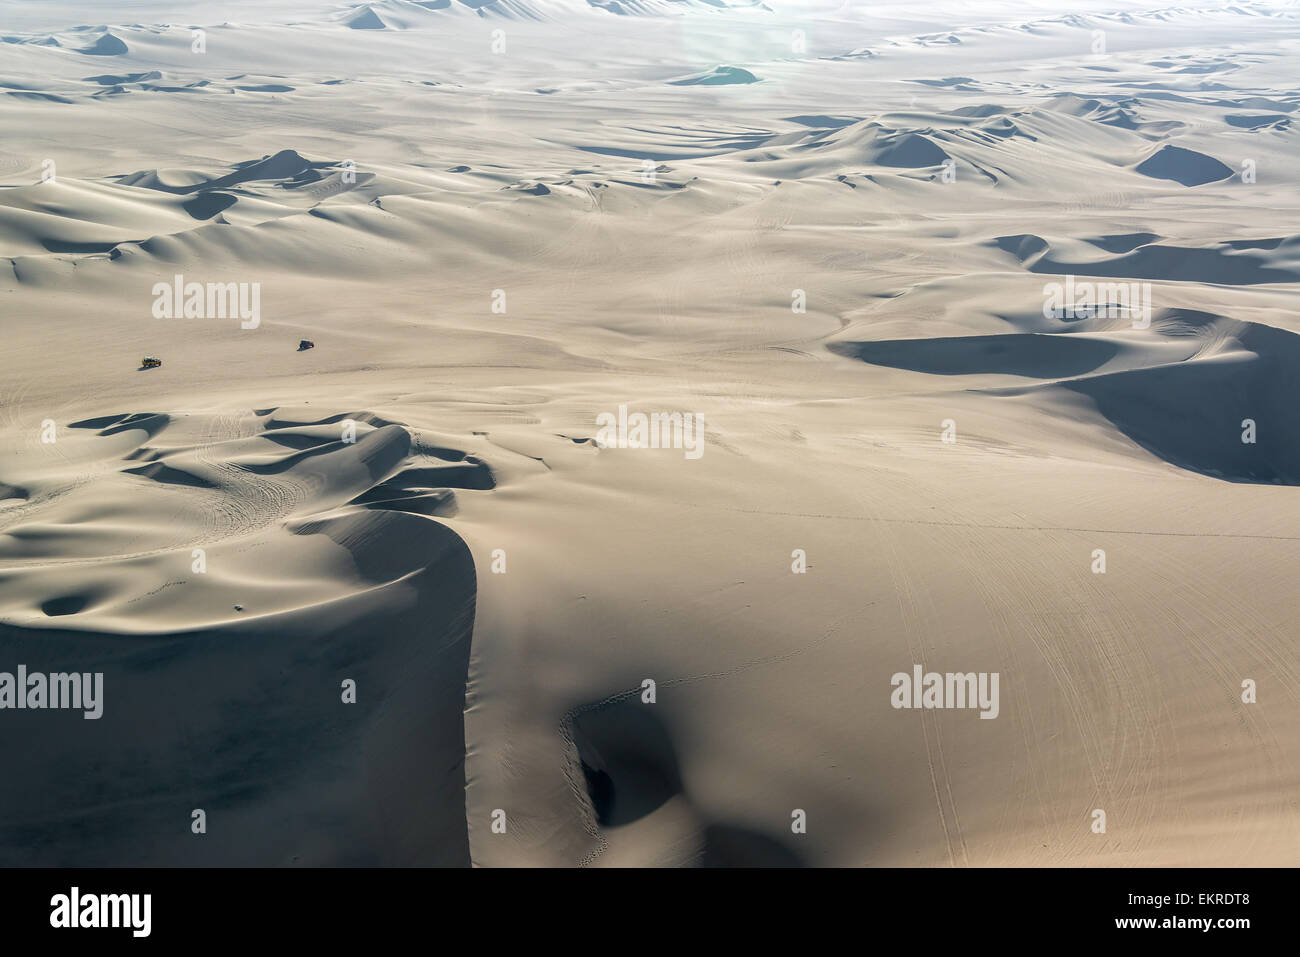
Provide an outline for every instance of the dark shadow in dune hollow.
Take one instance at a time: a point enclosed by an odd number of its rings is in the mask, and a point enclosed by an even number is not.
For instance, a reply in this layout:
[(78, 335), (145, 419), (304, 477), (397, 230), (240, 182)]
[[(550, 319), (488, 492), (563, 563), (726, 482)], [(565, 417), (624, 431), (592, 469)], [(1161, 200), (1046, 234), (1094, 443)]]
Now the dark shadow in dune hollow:
[[(685, 791), (676, 750), (667, 728), (651, 707), (636, 701), (621, 701), (577, 711), (572, 720), (572, 734), (587, 791), (600, 828), (628, 825), (647, 816)], [(715, 821), (705, 826), (701, 866), (800, 867), (805, 864), (799, 855), (772, 837), (753, 829)]]
[(645, 817), (683, 789), (674, 745), (660, 719), (647, 707), (639, 704), (615, 703), (578, 714), (573, 720), (573, 735), (598, 822), (601, 826), (619, 826)]

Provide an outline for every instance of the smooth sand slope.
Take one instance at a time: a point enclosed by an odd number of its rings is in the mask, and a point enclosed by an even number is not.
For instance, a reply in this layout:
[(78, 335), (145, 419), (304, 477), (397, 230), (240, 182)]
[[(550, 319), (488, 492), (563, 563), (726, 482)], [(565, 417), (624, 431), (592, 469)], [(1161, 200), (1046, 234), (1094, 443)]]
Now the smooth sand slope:
[[(1165, 7), (1148, 3), (869, 5), (640, 0), (401, 0), (329, 5), (283, 0), (194, 6), (0, 1), (0, 670), (103, 672), (104, 713), (0, 709), (0, 864), (1277, 865), (1300, 861), (1299, 455), (1298, 9), (1281, 3)], [(1000, 675), (999, 713), (891, 707), (892, 675), (925, 670)], [(621, 411), (702, 416), (700, 451), (601, 447), (599, 422)], [(234, 284), (226, 311), (158, 305), (177, 283)], [(1050, 288), (1105, 283), (1088, 309), (1052, 308)]]

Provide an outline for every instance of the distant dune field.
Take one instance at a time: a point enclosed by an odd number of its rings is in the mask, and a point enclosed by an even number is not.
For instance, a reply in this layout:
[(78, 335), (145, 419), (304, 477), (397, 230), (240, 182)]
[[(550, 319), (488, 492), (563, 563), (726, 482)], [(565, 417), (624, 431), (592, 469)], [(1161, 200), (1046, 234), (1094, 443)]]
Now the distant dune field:
[(0, 865), (985, 866), (1294, 865), (1300, 858), (1300, 416), (1299, 7), (1278, 0), (1167, 6), (1141, 0), (939, 4), (714, 0), (379, 0), (371, 3), (0, 0)]

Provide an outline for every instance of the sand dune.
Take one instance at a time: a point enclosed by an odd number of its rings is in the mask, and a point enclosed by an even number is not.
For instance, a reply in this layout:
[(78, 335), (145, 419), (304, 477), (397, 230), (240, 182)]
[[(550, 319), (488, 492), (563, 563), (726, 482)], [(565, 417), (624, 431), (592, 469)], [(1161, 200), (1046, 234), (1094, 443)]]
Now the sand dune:
[(1137, 166), (1136, 171), (1156, 178), (1172, 180), (1186, 186), (1197, 186), (1230, 178), (1235, 174), (1232, 169), (1212, 157), (1176, 146), (1165, 145)]
[(1130, 249), (1099, 260), (1092, 251), (1083, 251), (1084, 258), (1070, 259), (1072, 252), (1060, 251), (1050, 242), (1035, 235), (997, 237), (996, 246), (1013, 253), (1031, 272), (1052, 274), (1202, 282), (1229, 285), (1249, 285), (1265, 283), (1291, 283), (1300, 279), (1296, 261), (1300, 248), (1300, 236), (1252, 241), (1242, 240), (1222, 241), (1206, 248), (1179, 246), (1142, 240)]
[(104, 56), (119, 56), (130, 52), (127, 44), (120, 38), (110, 32), (105, 32), (90, 45), (77, 51), (85, 55)]
[[(1295, 9), (1276, 2), (1169, 8), (1135, 3), (871, 5), (691, 0), (376, 0), (366, 3), (238, 0), (183, 16), (155, 0), (127, 4), (0, 2), (0, 323), (0, 671), (103, 673), (103, 713), (0, 708), (0, 862), (11, 865), (982, 866), (1294, 865), (1300, 848), (1300, 698), (1291, 579), (1300, 557), (1297, 295)], [(924, 670), (1001, 676), (996, 719), (962, 708), (895, 708), (890, 680)], [(640, 417), (679, 426), (659, 448), (602, 431)]]
[[(464, 863), (462, 702), (475, 593), (473, 560), (454, 533), (378, 490), (409, 490), (434, 480), (439, 486), (488, 488), (471, 456), (454, 457), (432, 437), (363, 413), (350, 413), (360, 432), (355, 444), (341, 444), (332, 418), (273, 408), (243, 417), (121, 413), (70, 423), (61, 463), (24, 476), (21, 512), (7, 516), (0, 583), (3, 643), (35, 670), (106, 669), (125, 687), (87, 735), (79, 723), (19, 716), (0, 727), (7, 754), (28, 751), (33, 734), (50, 747), (27, 763), (28, 778), (6, 777), (4, 863), (27, 863), (32, 846), (46, 847), (46, 863)], [(243, 839), (229, 836), (198, 849), (168, 821), (175, 804), (205, 791), (214, 813), (245, 821)], [(352, 715), (339, 706), (339, 688), (346, 677), (365, 686)], [(401, 808), (426, 822), (395, 832), (388, 821)], [(419, 768), (405, 764), (413, 749), (424, 754)], [(124, 838), (136, 848), (129, 858), (120, 856)]]

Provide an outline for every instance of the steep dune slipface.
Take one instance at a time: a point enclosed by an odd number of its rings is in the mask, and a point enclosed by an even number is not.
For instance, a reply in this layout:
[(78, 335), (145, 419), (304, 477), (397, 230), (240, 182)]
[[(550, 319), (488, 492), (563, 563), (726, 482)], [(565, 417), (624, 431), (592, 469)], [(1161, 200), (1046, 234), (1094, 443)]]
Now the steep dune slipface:
[[(439, 510), (454, 512), (454, 491), (475, 466), (395, 424), (362, 414), (306, 420), (280, 409), (239, 418), (167, 414), (113, 415), (71, 423), (63, 448), (71, 458), (25, 476), (22, 500), (3, 510), (0, 638), (8, 654), (32, 672), (102, 674), (98, 718), (33, 710), (10, 712), (1, 728), (9, 769), (3, 788), (5, 863), (222, 865), (466, 863), (462, 713), (476, 590), (473, 560), (458, 536), (411, 503), (440, 485)], [(190, 832), (193, 810), (202, 809), (217, 841)]]
[[(707, 0), (376, 0), (364, 3), (232, 0), (221, 20), (182, 25), (165, 3), (133, 3), (130, 23), (105, 23), (102, 5), (0, 3), (0, 671), (103, 673), (103, 717), (50, 709), (0, 709), (0, 861), (9, 864), (418, 864), (504, 866), (1293, 865), (1299, 840), (1300, 674), (1296, 667), (1297, 455), (1296, 47), (1300, 22), (1285, 5), (1172, 8), (1083, 0), (1068, 14), (1050, 5), (744, 3)], [(908, 707), (894, 695), (916, 670), (998, 680), (997, 702)]]

